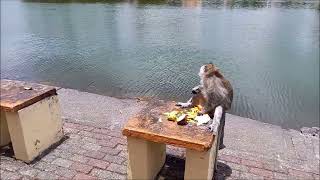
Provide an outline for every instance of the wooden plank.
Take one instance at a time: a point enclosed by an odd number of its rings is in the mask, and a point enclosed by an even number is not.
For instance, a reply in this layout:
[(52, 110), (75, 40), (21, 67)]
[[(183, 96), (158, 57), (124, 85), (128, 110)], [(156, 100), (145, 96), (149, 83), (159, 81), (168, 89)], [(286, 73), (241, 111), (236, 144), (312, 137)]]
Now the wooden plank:
[(1, 106), (1, 110), (3, 110), (9, 112), (16, 112), (47, 97), (54, 95), (57, 95), (56, 90), (54, 87), (38, 84), (19, 81), (1, 79), (1, 100), (0, 104)]
[[(123, 135), (133, 137), (139, 138), (154, 142), (174, 145), (180, 147), (191, 149), (198, 151), (206, 151), (210, 149), (212, 145), (215, 136), (208, 128), (208, 126), (198, 126), (189, 124), (184, 126), (179, 125), (178, 126), (176, 122), (168, 121), (163, 114), (165, 112), (171, 111), (179, 108), (175, 106), (175, 102), (153, 101), (148, 104), (146, 108), (140, 112), (136, 117), (130, 118), (122, 131)], [(161, 116), (162, 122), (158, 122)]]

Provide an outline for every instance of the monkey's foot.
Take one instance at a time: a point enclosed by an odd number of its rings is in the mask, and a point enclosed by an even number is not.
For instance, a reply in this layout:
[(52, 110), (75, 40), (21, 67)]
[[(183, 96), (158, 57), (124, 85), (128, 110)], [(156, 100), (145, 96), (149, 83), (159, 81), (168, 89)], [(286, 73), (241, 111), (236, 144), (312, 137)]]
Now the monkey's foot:
[(226, 146), (224, 144), (220, 144), (219, 146), (219, 150), (224, 149)]

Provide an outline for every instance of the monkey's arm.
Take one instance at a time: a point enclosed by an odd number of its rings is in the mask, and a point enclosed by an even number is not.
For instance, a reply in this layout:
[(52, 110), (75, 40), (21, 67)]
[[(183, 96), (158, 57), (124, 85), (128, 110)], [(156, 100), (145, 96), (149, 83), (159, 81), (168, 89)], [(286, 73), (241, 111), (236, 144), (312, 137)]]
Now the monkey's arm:
[(197, 86), (192, 89), (192, 92), (193, 96), (185, 103), (179, 102), (175, 105), (178, 106), (179, 106), (183, 108), (187, 108), (194, 107), (194, 106), (199, 104), (198, 100), (202, 89), (202, 87), (203, 86), (199, 85)]
[(179, 102), (175, 105), (178, 106), (180, 106), (182, 108), (189, 108), (193, 106), (193, 97), (192, 97), (185, 103)]

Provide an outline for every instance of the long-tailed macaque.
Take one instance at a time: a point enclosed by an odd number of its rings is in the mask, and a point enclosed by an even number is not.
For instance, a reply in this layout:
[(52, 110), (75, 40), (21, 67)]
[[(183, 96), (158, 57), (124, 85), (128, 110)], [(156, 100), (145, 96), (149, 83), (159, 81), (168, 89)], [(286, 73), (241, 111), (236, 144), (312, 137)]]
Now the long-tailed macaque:
[[(230, 109), (233, 98), (233, 89), (229, 81), (226, 79), (224, 77), (216, 66), (210, 63), (202, 66), (199, 73), (200, 79), (200, 85), (192, 89), (193, 97), (186, 103), (177, 103), (177, 105), (183, 107), (183, 108), (192, 107), (199, 105), (203, 107), (201, 113), (204, 114), (208, 114), (214, 120), (210, 126), (211, 131), (217, 132), (218, 128), (220, 124), (220, 120), (224, 115), (225, 111)], [(224, 123), (222, 121), (223, 125), (224, 127)], [(224, 121), (224, 117), (223, 120)]]

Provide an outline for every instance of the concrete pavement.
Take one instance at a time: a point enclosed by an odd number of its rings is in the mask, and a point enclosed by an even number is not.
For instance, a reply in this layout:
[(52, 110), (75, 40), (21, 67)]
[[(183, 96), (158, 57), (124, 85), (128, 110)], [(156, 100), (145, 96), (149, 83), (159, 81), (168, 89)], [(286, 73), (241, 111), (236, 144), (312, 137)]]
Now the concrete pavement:
[[(35, 164), (27, 165), (10, 157), (9, 153), (2, 152), (1, 159), (1, 179), (24, 178), (28, 179), (33, 178), (45, 179), (49, 177), (69, 179), (73, 178), (80, 179), (99, 178), (104, 179), (126, 179), (126, 140), (121, 135), (121, 128), (125, 123), (128, 117), (135, 114), (147, 106), (148, 102), (135, 99), (120, 99), (68, 89), (59, 89), (58, 91), (65, 121), (64, 126), (65, 132), (70, 138)], [(295, 130), (287, 130), (277, 126), (263, 123), (250, 119), (227, 114), (225, 130), (225, 149), (219, 151), (219, 160), (216, 179), (320, 179), (319, 172), (319, 137), (306, 136)], [(160, 174), (159, 179), (175, 179), (183, 177), (184, 165), (184, 150), (169, 146), (166, 164)]]

